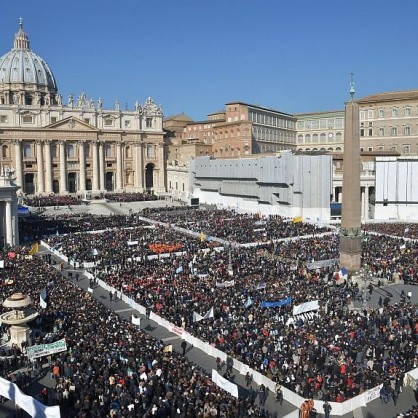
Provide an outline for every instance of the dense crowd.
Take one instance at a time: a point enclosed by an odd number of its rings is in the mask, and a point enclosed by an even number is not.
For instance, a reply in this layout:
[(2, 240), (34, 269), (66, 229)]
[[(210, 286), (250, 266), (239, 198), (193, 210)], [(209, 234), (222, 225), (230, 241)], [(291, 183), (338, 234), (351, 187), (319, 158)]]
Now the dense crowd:
[(364, 224), (363, 228), (365, 232), (366, 231), (376, 232), (399, 237), (409, 238), (414, 240), (418, 239), (418, 223), (408, 223), (398, 222), (396, 223), (372, 223)]
[(30, 198), (25, 196), (24, 203), (27, 205), (33, 207), (44, 207), (51, 206), (55, 207), (64, 206), (80, 205), (82, 203), (80, 199), (76, 197), (71, 196), (59, 195), (51, 195), (49, 196), (37, 196)]
[(241, 243), (245, 243), (281, 239), (287, 237), (295, 237), (313, 234), (317, 234), (331, 231), (328, 227), (319, 226), (315, 224), (299, 222), (295, 222), (291, 219), (286, 219), (278, 215), (272, 215), (267, 217), (263, 217), (257, 214), (240, 214), (232, 210), (223, 209), (225, 210), (197, 210), (190, 212), (167, 211), (161, 210), (148, 213), (150, 218), (194, 231), (199, 233), (203, 232), (208, 236), (213, 236), (234, 242)]
[[(42, 390), (43, 403), (60, 405), (62, 417), (208, 417), (212, 416), (239, 417), (260, 416), (264, 415), (252, 399), (236, 399), (214, 385), (205, 371), (182, 356), (167, 349), (163, 342), (143, 333), (135, 326), (125, 321), (59, 275), (55, 269), (47, 265), (41, 258), (35, 257), (30, 260), (19, 257), (10, 258), (5, 252), (0, 257), (5, 260), (5, 268), (1, 272), (3, 285), (0, 290), (3, 299), (18, 291), (30, 295), (40, 314), (36, 321), (37, 330), (31, 335), (35, 344), (65, 338), (68, 347), (67, 351), (51, 355), (49, 362), (46, 357), (36, 360), (32, 368), (36, 375), (42, 372), (42, 361), (48, 362), (48, 371), (56, 383), (52, 391)], [(47, 309), (41, 309), (38, 302), (40, 290), (47, 288)], [(20, 375), (14, 374), (12, 379), (24, 389), (27, 383)], [(17, 358), (24, 357), (18, 349), (15, 354)], [(22, 249), (16, 249), (16, 253), (22, 255)]]
[(114, 202), (134, 202), (151, 201), (158, 200), (161, 198), (160, 197), (151, 193), (141, 193), (137, 192), (139, 193), (106, 193), (104, 197), (105, 197), (106, 200)]
[[(210, 247), (203, 253), (198, 238), (185, 238), (196, 245), (189, 245), (185, 254), (148, 260), (149, 243), (156, 239), (173, 243), (171, 228), (136, 230), (132, 236), (142, 244), (135, 246), (125, 245), (128, 232), (120, 230), (96, 235), (87, 245), (83, 234), (51, 238), (51, 244), (60, 239), (63, 252), (77, 258), (87, 255), (90, 248), (99, 248), (100, 262), (95, 274), (142, 305), (263, 373), (306, 398), (328, 399), (335, 401), (343, 401), (385, 381), (401, 381), (405, 372), (417, 366), (416, 348), (416, 307), (405, 300), (395, 307), (385, 303), (385, 310), (349, 311), (348, 306), (360, 293), (355, 281), (347, 280), (337, 286), (334, 274), (338, 267), (307, 270), (306, 263), (336, 258), (338, 253), (338, 235), (327, 235), (326, 239), (319, 236), (261, 244), (256, 247), (220, 251)], [(416, 285), (417, 245), (413, 242), (368, 234), (363, 243), (363, 258), (375, 280), (393, 280), (394, 274)], [(292, 306), (318, 299), (320, 308), (316, 314), (293, 317)], [(293, 303), (279, 308), (261, 308), (262, 301), (281, 301), (290, 297)], [(214, 306), (214, 317), (201, 322), (193, 322), (193, 310), (203, 315)]]

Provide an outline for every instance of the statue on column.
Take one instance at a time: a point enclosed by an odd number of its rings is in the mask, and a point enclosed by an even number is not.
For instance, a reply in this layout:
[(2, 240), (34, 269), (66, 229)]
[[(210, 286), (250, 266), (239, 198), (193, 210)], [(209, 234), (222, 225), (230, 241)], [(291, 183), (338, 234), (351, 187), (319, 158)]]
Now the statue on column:
[(99, 98), (97, 103), (98, 105), (98, 110), (102, 110), (103, 102), (102, 104), (102, 100), (103, 99)]
[(59, 94), (58, 93), (55, 97), (57, 104), (57, 105), (61, 106), (62, 104), (62, 96)]
[(116, 100), (115, 105), (115, 110), (119, 111), (120, 109), (120, 104), (119, 100)]
[(68, 106), (73, 107), (74, 100), (74, 96), (71, 94), (70, 93), (68, 100)]

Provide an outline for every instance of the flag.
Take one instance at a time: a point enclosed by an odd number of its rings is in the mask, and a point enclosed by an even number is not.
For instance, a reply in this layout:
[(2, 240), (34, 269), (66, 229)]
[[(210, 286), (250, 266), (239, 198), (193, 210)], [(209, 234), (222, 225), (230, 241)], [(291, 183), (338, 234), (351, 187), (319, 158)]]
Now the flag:
[(262, 282), (260, 283), (256, 286), (256, 290), (261, 290), (266, 288), (266, 283)]
[(179, 274), (183, 272), (183, 266), (182, 265), (180, 266), (176, 269), (176, 274)]
[(253, 302), (250, 296), (248, 296), (248, 298), (246, 302), (244, 303), (244, 307), (247, 308), (249, 308), (253, 303)]
[(339, 270), (338, 275), (339, 273), (339, 278), (347, 278), (347, 273), (348, 273), (346, 269), (343, 267)]
[(292, 222), (294, 223), (298, 223), (302, 222), (303, 218), (300, 216), (298, 217), (294, 217)]
[(92, 293), (93, 293), (93, 289), (89, 287), (88, 286), (87, 292)]
[(207, 312), (203, 318), (204, 319), (213, 318), (214, 316), (214, 311), (212, 306), (208, 312)]
[(39, 248), (39, 244), (37, 242), (33, 244), (28, 254), (31, 255), (32, 255), (38, 252)]
[(130, 377), (134, 376), (133, 375), (133, 371), (129, 366), (127, 369), (127, 375)]
[(202, 316), (198, 313), (194, 311), (193, 314), (193, 322), (197, 322), (203, 319), (203, 316)]
[(46, 303), (47, 297), (47, 290), (44, 288), (40, 293), (40, 306), (42, 309), (46, 309), (47, 307), (47, 301)]
[(200, 241), (203, 243), (206, 239), (206, 234), (202, 231), (200, 235)]

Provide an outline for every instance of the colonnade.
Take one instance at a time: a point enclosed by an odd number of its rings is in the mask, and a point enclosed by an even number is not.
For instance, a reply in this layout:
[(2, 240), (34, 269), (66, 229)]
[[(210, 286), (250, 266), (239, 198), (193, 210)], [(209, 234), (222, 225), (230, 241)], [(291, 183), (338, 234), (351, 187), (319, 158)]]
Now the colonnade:
[[(84, 193), (88, 187), (93, 193), (106, 191), (106, 173), (112, 173), (112, 190), (121, 191), (127, 186), (141, 192), (144, 188), (144, 165), (143, 161), (144, 153), (142, 143), (134, 142), (129, 144), (132, 148), (131, 156), (124, 159), (125, 144), (120, 141), (107, 142), (100, 140), (80, 140), (72, 142), (61, 140), (35, 140), (33, 149), (34, 157), (30, 159), (32, 164), (36, 164), (36, 171), (28, 170), (22, 166), (28, 159), (23, 153), (23, 141), (17, 139), (14, 143), (14, 152), (16, 183), (21, 186), (24, 192), (25, 174), (30, 173), (36, 174), (36, 189), (35, 194), (49, 194), (53, 193), (66, 194), (70, 192), (69, 188), (68, 173), (76, 173), (76, 189), (71, 192)], [(123, 178), (126, 165), (126, 160), (130, 160), (130, 172), (134, 175), (129, 177), (132, 184), (127, 185)], [(114, 148), (112, 157), (106, 156), (105, 148), (107, 144), (112, 144)], [(74, 145), (74, 156), (68, 159), (67, 152), (68, 144)], [(157, 167), (155, 179), (158, 187), (161, 182), (159, 169)], [(52, 145), (56, 145), (56, 156), (51, 154)], [(59, 190), (54, 189), (54, 180), (59, 182)], [(157, 159), (163, 158), (162, 149), (160, 154)], [(89, 153), (86, 153), (86, 145), (89, 145)], [(110, 162), (113, 167), (108, 167)]]
[[(370, 192), (375, 188), (367, 185), (363, 186), (361, 186), (361, 217), (364, 221), (370, 218), (369, 214), (370, 200)], [(342, 199), (343, 191), (341, 186), (338, 186), (333, 188), (333, 197), (335, 202), (342, 203)]]

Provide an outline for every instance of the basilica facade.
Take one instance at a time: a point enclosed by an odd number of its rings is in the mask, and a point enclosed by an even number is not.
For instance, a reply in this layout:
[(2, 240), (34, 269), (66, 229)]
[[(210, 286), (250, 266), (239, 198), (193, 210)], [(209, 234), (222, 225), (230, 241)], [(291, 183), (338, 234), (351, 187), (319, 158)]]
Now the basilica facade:
[(13, 170), (22, 195), (70, 194), (95, 197), (108, 191), (119, 192), (138, 192), (149, 191), (157, 194), (165, 191), (163, 116), (162, 109), (149, 98), (142, 103), (136, 102), (133, 110), (122, 110), (118, 100), (112, 109), (105, 109), (101, 100), (88, 99), (84, 91), (77, 97), (70, 96), (64, 100), (59, 93), (55, 77), (47, 63), (30, 49), (30, 42), (20, 20), (19, 29), (15, 36), (13, 48), (0, 58), (0, 156), (3, 169)]

